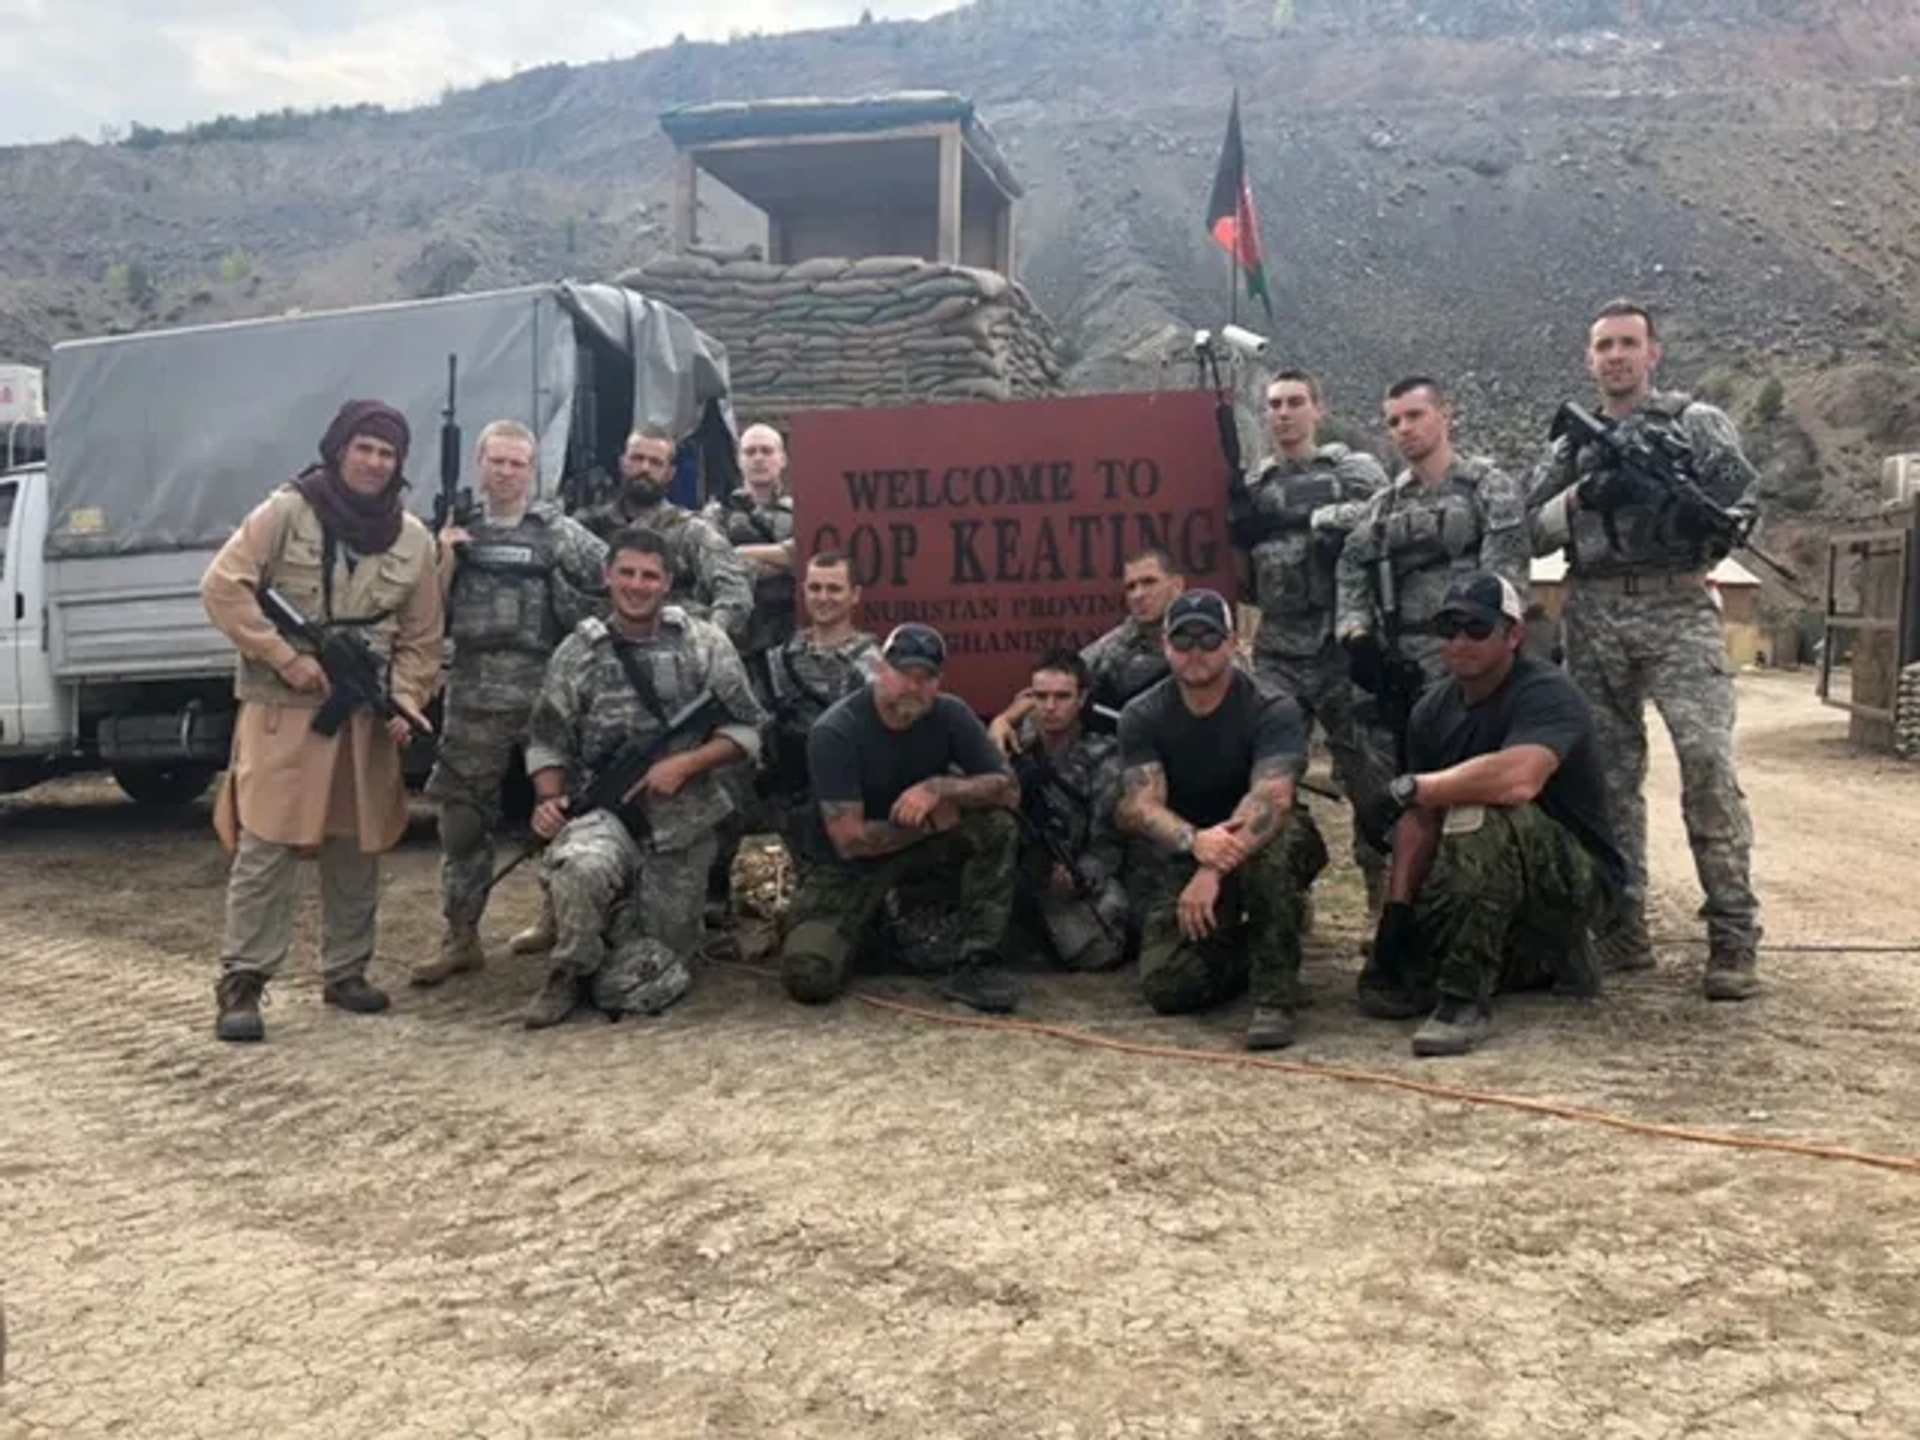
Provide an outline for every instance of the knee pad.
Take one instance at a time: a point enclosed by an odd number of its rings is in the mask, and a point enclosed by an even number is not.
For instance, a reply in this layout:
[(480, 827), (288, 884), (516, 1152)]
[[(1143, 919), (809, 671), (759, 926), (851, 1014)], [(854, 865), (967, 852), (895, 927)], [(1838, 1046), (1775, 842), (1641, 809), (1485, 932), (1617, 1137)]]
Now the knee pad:
[(445, 801), (440, 806), (438, 823), (442, 849), (449, 854), (468, 854), (481, 849), (488, 837), (488, 827), (484, 816), (476, 807), (456, 801)]
[(795, 925), (787, 934), (782, 944), (780, 958), (782, 979), (791, 997), (804, 1003), (822, 1003), (838, 994), (851, 957), (851, 946), (834, 925), (826, 921), (808, 920)]

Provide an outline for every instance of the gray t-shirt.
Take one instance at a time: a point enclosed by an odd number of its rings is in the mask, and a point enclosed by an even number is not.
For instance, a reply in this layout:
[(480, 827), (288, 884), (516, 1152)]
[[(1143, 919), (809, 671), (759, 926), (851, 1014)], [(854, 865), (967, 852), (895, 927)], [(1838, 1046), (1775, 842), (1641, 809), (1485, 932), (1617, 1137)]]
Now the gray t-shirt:
[(823, 713), (808, 736), (808, 767), (816, 801), (809, 830), (809, 848), (814, 858), (841, 864), (868, 865), (873, 859), (841, 860), (827, 836), (820, 807), (833, 803), (861, 803), (867, 820), (886, 820), (900, 795), (921, 781), (951, 773), (970, 776), (1009, 772), (1008, 762), (980, 720), (964, 702), (952, 695), (937, 695), (933, 708), (905, 730), (891, 730), (880, 720), (870, 684), (838, 701)]

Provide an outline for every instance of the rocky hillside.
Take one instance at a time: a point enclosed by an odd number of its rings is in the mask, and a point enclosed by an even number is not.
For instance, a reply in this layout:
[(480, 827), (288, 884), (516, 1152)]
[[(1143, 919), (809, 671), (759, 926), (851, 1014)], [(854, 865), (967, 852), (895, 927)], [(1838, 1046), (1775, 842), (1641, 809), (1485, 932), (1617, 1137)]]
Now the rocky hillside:
[[(1231, 87), (1239, 86), (1275, 290), (1275, 352), (1321, 370), (1347, 420), (1366, 427), (1384, 381), (1417, 368), (1453, 378), (1462, 392), (1471, 440), (1518, 461), (1559, 394), (1577, 386), (1585, 316), (1616, 292), (1644, 297), (1670, 314), (1669, 378), (1726, 399), (1767, 458), (1780, 521), (1824, 522), (1870, 505), (1880, 452), (1920, 445), (1920, 147), (1920, 14), (1908, 0), (983, 0), (943, 18), (665, 49), (602, 65), (544, 67), (404, 113), (345, 112), (108, 145), (72, 143), (0, 151), (0, 356), (37, 359), (64, 336), (623, 271), (666, 247), (669, 150), (655, 119), (669, 105), (713, 99), (941, 87), (973, 94), (1030, 192), (1021, 215), (1024, 281), (1066, 336), (1072, 382), (1086, 389), (1188, 382), (1166, 358), (1170, 335), (1224, 318), (1228, 276), (1200, 223)], [(702, 222), (736, 239), (752, 234), (737, 206)]]

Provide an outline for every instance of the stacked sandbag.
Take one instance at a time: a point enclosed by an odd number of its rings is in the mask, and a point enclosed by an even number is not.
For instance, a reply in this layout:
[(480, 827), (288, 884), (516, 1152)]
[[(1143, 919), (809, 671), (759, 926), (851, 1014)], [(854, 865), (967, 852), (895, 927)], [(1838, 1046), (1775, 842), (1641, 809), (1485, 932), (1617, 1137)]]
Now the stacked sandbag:
[(1895, 749), (1902, 758), (1920, 758), (1920, 661), (1904, 666), (1900, 673), (1895, 702)]
[(1022, 288), (997, 272), (903, 257), (807, 260), (792, 265), (689, 254), (670, 256), (619, 276), (618, 282), (674, 307), (727, 347), (736, 411), (770, 418), (803, 409), (864, 407), (942, 401), (1003, 401), (1056, 395), (1064, 389), (1053, 328)]

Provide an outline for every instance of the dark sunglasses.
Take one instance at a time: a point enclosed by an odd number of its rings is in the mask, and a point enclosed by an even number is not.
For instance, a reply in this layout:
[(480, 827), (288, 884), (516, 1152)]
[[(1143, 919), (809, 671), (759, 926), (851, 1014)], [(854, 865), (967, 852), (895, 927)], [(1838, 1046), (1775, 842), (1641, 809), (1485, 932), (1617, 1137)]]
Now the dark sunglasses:
[(1168, 637), (1170, 646), (1177, 651), (1184, 653), (1190, 651), (1197, 646), (1207, 653), (1214, 653), (1227, 643), (1227, 636), (1213, 629), (1196, 627), (1176, 631)]
[(1496, 627), (1495, 622), (1481, 618), (1472, 618), (1451, 614), (1440, 614), (1433, 622), (1434, 633), (1443, 640), (1449, 640), (1463, 635), (1467, 638), (1476, 641), (1487, 640)]

